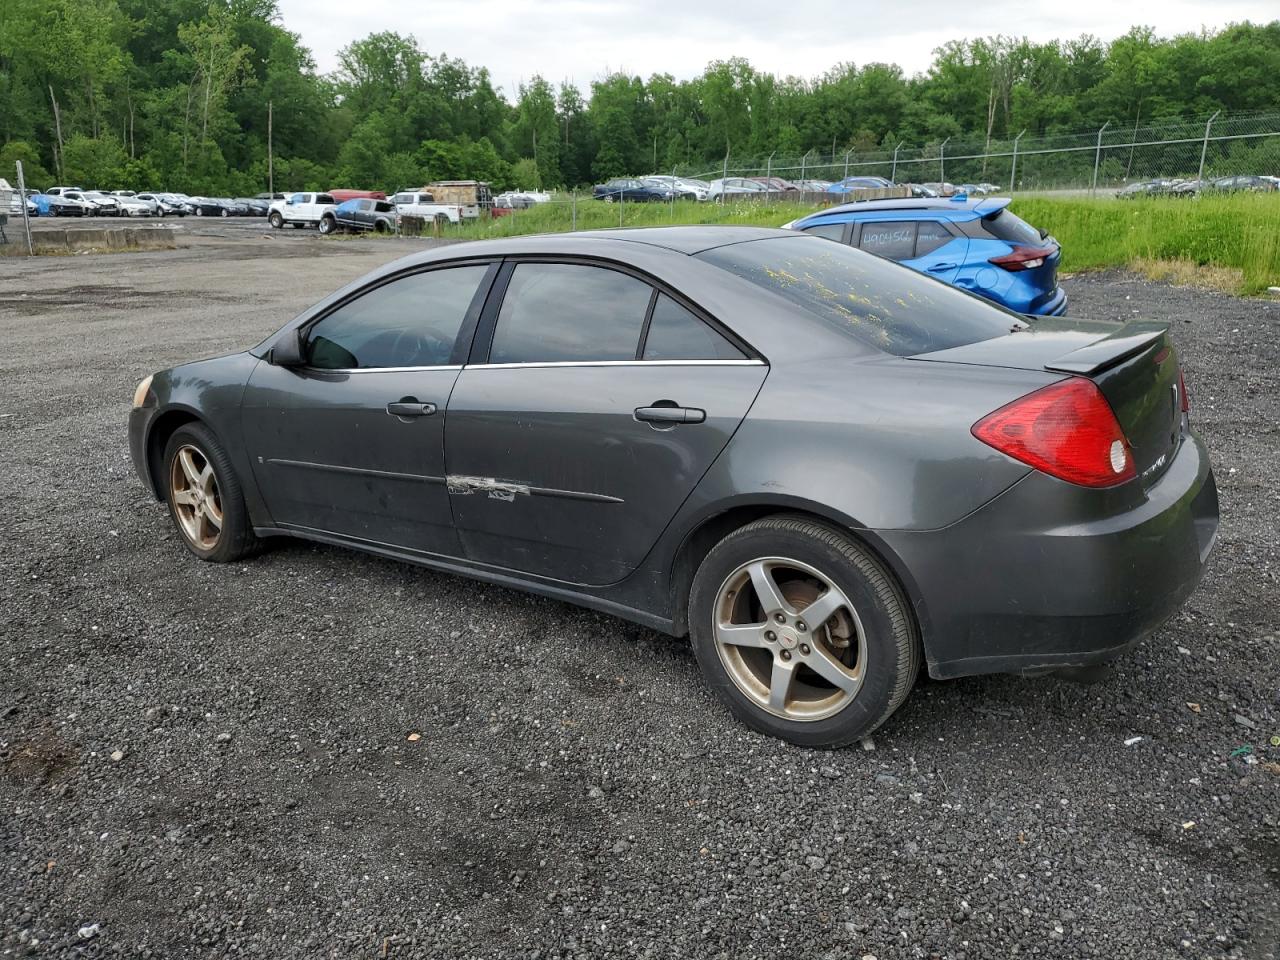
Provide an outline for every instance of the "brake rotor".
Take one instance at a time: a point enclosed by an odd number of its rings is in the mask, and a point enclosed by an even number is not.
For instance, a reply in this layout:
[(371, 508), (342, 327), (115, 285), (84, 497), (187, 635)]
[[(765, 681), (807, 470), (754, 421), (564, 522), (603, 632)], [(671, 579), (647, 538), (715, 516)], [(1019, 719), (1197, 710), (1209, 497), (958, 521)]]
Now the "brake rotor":
[[(809, 624), (814, 640), (824, 644), (833, 655), (847, 666), (853, 666), (851, 652), (853, 648), (852, 641), (856, 635), (856, 629), (851, 618), (846, 610), (840, 609), (823, 624)], [(781, 585), (782, 597), (800, 613), (821, 596), (822, 591), (817, 584), (807, 580), (793, 580)]]

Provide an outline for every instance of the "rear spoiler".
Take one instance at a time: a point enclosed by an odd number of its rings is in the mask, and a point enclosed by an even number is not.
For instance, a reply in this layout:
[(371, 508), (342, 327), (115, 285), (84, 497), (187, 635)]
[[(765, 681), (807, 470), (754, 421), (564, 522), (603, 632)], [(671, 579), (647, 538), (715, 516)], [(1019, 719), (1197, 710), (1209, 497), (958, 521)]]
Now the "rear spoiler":
[(1165, 337), (1169, 326), (1165, 323), (1150, 321), (1136, 321), (1127, 324), (1115, 333), (1045, 364), (1043, 368), (1049, 371), (1080, 375), (1093, 375), (1118, 364), (1142, 352)]
[(988, 197), (980, 200), (973, 208), (974, 212), (985, 219), (992, 217), (997, 214), (1005, 208), (1011, 203), (1011, 198), (1005, 197)]

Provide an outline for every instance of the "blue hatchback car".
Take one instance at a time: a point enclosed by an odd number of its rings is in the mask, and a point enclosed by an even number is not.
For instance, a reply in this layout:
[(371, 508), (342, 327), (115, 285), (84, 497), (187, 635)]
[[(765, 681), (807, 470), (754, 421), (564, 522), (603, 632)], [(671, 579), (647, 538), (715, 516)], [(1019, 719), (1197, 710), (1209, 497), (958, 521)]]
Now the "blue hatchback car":
[(1067, 296), (1056, 280), (1062, 250), (1054, 238), (1023, 221), (1008, 209), (1010, 198), (970, 198), (964, 197), (864, 201), (835, 206), (786, 224), (788, 228), (832, 239), (894, 261), (1023, 314), (1059, 316), (1067, 312)]

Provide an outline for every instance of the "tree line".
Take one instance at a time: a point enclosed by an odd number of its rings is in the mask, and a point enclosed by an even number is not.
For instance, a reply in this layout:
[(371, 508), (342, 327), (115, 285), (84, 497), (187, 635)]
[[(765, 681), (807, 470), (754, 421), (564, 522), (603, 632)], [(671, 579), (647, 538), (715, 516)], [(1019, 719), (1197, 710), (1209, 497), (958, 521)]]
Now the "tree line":
[(727, 153), (735, 158), (874, 151), (903, 141), (922, 146), (952, 137), (981, 143), (1025, 132), (1034, 136), (1224, 112), (1280, 112), (1280, 20), (1165, 38), (1142, 26), (1107, 44), (1091, 36), (1042, 43), (1002, 36), (952, 41), (936, 50), (929, 69), (915, 76), (890, 63), (838, 64), (816, 78), (776, 77), (739, 58), (712, 62), (694, 79), (613, 73), (582, 89), (536, 76), (506, 97), (486, 69), (422, 48), (414, 36), (376, 32), (341, 49), (337, 71), (322, 75), (298, 36), (283, 25), (276, 0), (6, 0), (0, 7), (0, 177), (22, 159), (32, 185), (72, 182), (101, 188), (168, 189), (216, 195), (245, 195), (267, 189), (269, 139), (276, 190), (323, 189), (334, 186), (398, 189), (438, 179), (475, 178), (522, 188), (573, 186), (624, 174), (718, 168)]

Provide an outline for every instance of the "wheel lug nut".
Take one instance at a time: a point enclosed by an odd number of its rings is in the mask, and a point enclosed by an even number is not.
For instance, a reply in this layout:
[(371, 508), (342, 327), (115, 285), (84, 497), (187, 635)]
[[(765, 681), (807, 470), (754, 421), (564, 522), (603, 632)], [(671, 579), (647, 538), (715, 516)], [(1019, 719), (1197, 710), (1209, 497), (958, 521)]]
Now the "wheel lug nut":
[(767, 630), (764, 635), (766, 640), (772, 642), (776, 640), (776, 634), (771, 630)]
[(790, 651), (785, 649), (781, 651), (781, 657), (784, 661), (788, 661), (792, 659), (792, 655)]
[(775, 614), (774, 618), (776, 622), (780, 624), (785, 623), (786, 618), (783, 613), (780, 612)]
[(809, 646), (806, 644), (801, 644), (799, 649), (802, 655), (807, 655), (811, 652)]
[(796, 627), (799, 631), (803, 632), (807, 630), (807, 627), (804, 621), (797, 621)]

